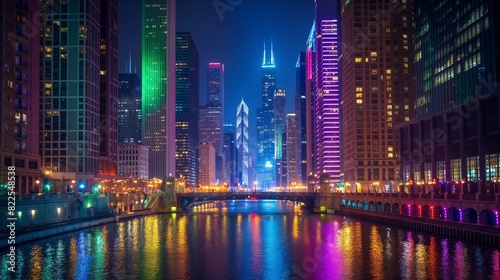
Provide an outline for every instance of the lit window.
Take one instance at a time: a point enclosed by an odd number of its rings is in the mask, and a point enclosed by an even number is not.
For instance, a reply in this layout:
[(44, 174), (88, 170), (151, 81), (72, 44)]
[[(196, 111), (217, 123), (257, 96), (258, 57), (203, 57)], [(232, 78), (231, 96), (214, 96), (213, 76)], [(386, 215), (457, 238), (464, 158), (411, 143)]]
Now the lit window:
[(362, 87), (356, 87), (356, 92), (362, 92)]
[(371, 52), (370, 55), (372, 57), (376, 57), (377, 56), (377, 52)]
[(405, 121), (409, 121), (410, 119), (410, 117), (405, 117)]
[(357, 99), (356, 102), (358, 104), (362, 104), (362, 100), (361, 99)]
[(357, 62), (362, 62), (362, 58), (358, 57), (356, 59), (355, 57), (355, 62), (356, 62), (359, 63)]
[(388, 158), (393, 158), (393, 153), (388, 153)]

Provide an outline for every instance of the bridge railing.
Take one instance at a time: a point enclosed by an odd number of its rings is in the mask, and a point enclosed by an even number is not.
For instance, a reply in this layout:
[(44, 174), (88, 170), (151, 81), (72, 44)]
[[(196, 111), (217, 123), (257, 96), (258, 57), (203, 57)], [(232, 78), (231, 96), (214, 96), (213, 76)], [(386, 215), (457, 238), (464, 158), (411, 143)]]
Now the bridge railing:
[(319, 193), (311, 192), (185, 192), (183, 193), (179, 193), (175, 194), (178, 196), (185, 197), (190, 196), (188, 197), (195, 196), (193, 197), (200, 196), (243, 196), (247, 195), (250, 196), (255, 195), (278, 196), (307, 196), (316, 195)]
[(348, 196), (363, 197), (371, 197), (394, 198), (403, 198), (420, 199), (443, 200), (470, 201), (500, 202), (500, 193), (494, 194), (482, 194), (478, 193), (472, 194), (467, 194), (435, 193), (431, 193), (423, 194), (425, 193), (418, 194), (396, 193), (368, 193), (332, 193), (332, 195)]

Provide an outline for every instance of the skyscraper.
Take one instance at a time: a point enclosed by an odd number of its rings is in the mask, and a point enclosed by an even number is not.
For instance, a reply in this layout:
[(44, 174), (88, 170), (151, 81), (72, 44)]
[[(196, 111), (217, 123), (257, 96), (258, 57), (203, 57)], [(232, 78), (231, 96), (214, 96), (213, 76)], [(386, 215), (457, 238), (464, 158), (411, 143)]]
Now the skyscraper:
[[(342, 20), (342, 33), (343, 43), (346, 47), (342, 57), (343, 106), (344, 124), (343, 128), (344, 174), (346, 184), (351, 191), (365, 191), (377, 192), (388, 191), (397, 184), (393, 181), (398, 179), (398, 158), (399, 147), (397, 131), (394, 127), (414, 116), (413, 103), (415, 89), (413, 59), (413, 50), (412, 1), (403, 7), (399, 2), (387, 2), (379, 0), (374, 3), (362, 3), (350, 2), (343, 7)], [(392, 14), (384, 23), (386, 27), (377, 31), (372, 30), (378, 39), (372, 39), (355, 32), (355, 26), (370, 27), (374, 19), (384, 14)], [(370, 15), (361, 15), (357, 13), (361, 10), (370, 10)], [(392, 12), (397, 8), (398, 13)]]
[(281, 181), (281, 169), (283, 153), (283, 142), (286, 142), (286, 139), (282, 139), (282, 135), (286, 130), (286, 93), (284, 89), (276, 89), (273, 96), (274, 108), (274, 145), (275, 143), (274, 151), (276, 167), (276, 186), (281, 186), (287, 183)]
[(141, 81), (139, 76), (135, 73), (123, 73), (118, 75), (118, 84), (119, 88), (118, 93), (119, 94), (118, 101), (118, 145), (129, 144), (142, 144), (143, 135), (142, 124), (142, 104)]
[(301, 154), (297, 153), (299, 144), (297, 131), (298, 129), (297, 122), (297, 118), (296, 114), (288, 113), (286, 121), (286, 147), (287, 153), (286, 158), (287, 162), (286, 167), (287, 172), (286, 177), (287, 179), (286, 186), (294, 186), (300, 183), (300, 179), (299, 168), (300, 164), (299, 160)]
[(238, 181), (242, 186), (251, 187), (252, 185), (249, 181), (249, 143), (248, 124), (249, 109), (243, 99), (237, 108), (236, 119), (236, 143), (235, 141), (237, 152), (237, 173)]
[(143, 22), (142, 31), (142, 82), (143, 106), (142, 110), (143, 116), (144, 144), (149, 147), (150, 154), (149, 159), (149, 167), (150, 177), (164, 178), (171, 173), (175, 177), (175, 69), (175, 0), (142, 0), (142, 18)]
[(317, 0), (315, 3), (316, 39), (315, 95), (315, 130), (316, 152), (316, 173), (324, 172), (329, 174), (331, 181), (340, 181), (340, 170), (341, 148), (340, 144), (341, 106), (340, 74), (339, 69), (340, 45), (340, 7), (338, 1)]
[(198, 186), (198, 117), (199, 95), (199, 57), (197, 49), (191, 34), (187, 32), (178, 32), (176, 36), (176, 141), (176, 172), (177, 176), (182, 175), (186, 180), (187, 186)]
[[(117, 134), (106, 134), (109, 127), (115, 125), (116, 115), (107, 122), (101, 122), (101, 116), (106, 120), (106, 114), (116, 114), (117, 108), (111, 108), (117, 106), (116, 95), (108, 98), (105, 94), (117, 94), (117, 92), (103, 88), (101, 93), (101, 86), (108, 86), (100, 83), (100, 71), (108, 71), (101, 68), (100, 33), (102, 20), (110, 20), (107, 13), (100, 18), (100, 0), (82, 1), (41, 2), (42, 32), (40, 42), (41, 55), (40, 68), (40, 141), (40, 150), (42, 157), (42, 170), (48, 178), (52, 179), (55, 186), (60, 190), (69, 184), (69, 180), (85, 181), (87, 188), (93, 185), (98, 174), (103, 172), (99, 161), (101, 156), (109, 159), (106, 153), (116, 155), (112, 146), (100, 151), (101, 140), (110, 143), (117, 140)], [(103, 60), (111, 59), (110, 67), (117, 64), (113, 55), (103, 54)], [(74, 11), (80, 11), (77, 17), (69, 16)], [(80, 23), (79, 17), (85, 18), (83, 24)], [(105, 99), (101, 107), (101, 96)]]
[(199, 135), (200, 141), (210, 141), (216, 150), (216, 179), (219, 183), (223, 183), (227, 181), (225, 167), (225, 157), (223, 154), (223, 122), (224, 118), (223, 114), (224, 98), (224, 64), (217, 62), (212, 62), (208, 64), (207, 79), (207, 105), (200, 107), (199, 124)]
[(276, 74), (276, 69), (274, 57), (273, 45), (271, 41), (271, 48), (269, 61), (266, 58), (266, 48), (264, 43), (264, 50), (262, 66), (262, 84), (261, 107), (257, 111), (257, 167), (256, 165), (257, 180), (260, 188), (268, 188), (275, 185), (276, 168), (275, 165), (275, 140), (273, 120), (274, 118), (274, 92), (276, 88), (276, 84), (275, 80)]
[(207, 79), (208, 83), (207, 101), (207, 105), (211, 106), (222, 107), (224, 104), (224, 64), (217, 62), (213, 62), (208, 65)]
[(99, 177), (109, 179), (118, 174), (118, 70), (116, 66), (118, 63), (118, 0), (111, 0), (107, 1), (100, 1), (100, 37), (99, 44), (100, 66), (99, 76), (100, 80), (100, 100), (99, 104), (100, 110), (100, 142)]
[[(40, 99), (39, 84), (40, 50), (40, 38), (38, 32), (28, 27), (28, 22), (23, 23), (22, 18), (33, 19), (40, 11), (39, 1), (35, 1), (25, 8), (17, 5), (15, 1), (3, 1), (0, 5), (0, 57), (1, 64), (0, 73), (0, 158), (0, 184), (7, 183), (9, 167), (15, 166), (15, 193), (28, 193), (35, 190), (35, 181), (41, 177), (39, 147), (39, 126), (41, 126), (39, 117)], [(47, 125), (52, 125), (52, 119), (59, 123), (60, 116), (51, 114), (43, 117), (42, 122), (47, 119)], [(46, 89), (42, 88), (42, 96), (45, 96)], [(49, 96), (52, 92), (48, 88)]]
[(208, 141), (200, 141), (199, 148), (199, 184), (203, 186), (213, 186), (216, 184), (215, 169), (216, 168), (215, 149), (212, 144)]
[(299, 52), (299, 55), (296, 64), (296, 83), (295, 106), (295, 112), (297, 120), (297, 130), (296, 132), (298, 139), (297, 151), (298, 155), (297, 162), (298, 160), (298, 168), (299, 178), (297, 183), (306, 185), (306, 180), (308, 175), (307, 170), (307, 117), (307, 110), (306, 71), (306, 55), (305, 51)]
[(305, 55), (306, 65), (306, 106), (305, 110), (306, 118), (306, 160), (306, 170), (307, 176), (317, 172), (316, 167), (317, 162), (316, 159), (316, 145), (317, 147), (315, 131), (315, 104), (316, 96), (315, 98), (316, 70), (316, 24), (314, 20), (306, 44), (306, 51)]
[(226, 175), (227, 181), (229, 186), (235, 186), (237, 179), (237, 155), (235, 135), (235, 123), (224, 123), (224, 134), (223, 151), (225, 158)]
[(413, 1), (415, 21), (415, 57), (416, 97), (415, 102), (416, 118), (399, 126), (401, 153), (400, 173), (402, 184), (400, 190), (411, 192), (472, 193), (493, 194), (499, 191), (495, 186), (500, 176), (500, 112), (500, 98), (497, 86), (500, 75), (498, 68), (500, 64), (500, 28), (499, 24), (500, 10), (497, 0), (461, 1), (459, 6), (453, 2), (431, 0), (433, 1)]

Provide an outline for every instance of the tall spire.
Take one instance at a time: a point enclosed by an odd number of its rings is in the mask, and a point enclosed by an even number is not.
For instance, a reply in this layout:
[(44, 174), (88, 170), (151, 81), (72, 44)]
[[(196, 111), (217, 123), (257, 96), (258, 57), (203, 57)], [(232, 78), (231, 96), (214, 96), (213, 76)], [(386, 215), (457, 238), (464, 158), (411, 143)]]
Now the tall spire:
[(273, 45), (273, 41), (271, 36), (271, 57), (270, 64), (274, 66), (274, 58)]
[(266, 50), (265, 43), (265, 39), (264, 37), (264, 42), (263, 57), (262, 65), (263, 67), (266, 63)]

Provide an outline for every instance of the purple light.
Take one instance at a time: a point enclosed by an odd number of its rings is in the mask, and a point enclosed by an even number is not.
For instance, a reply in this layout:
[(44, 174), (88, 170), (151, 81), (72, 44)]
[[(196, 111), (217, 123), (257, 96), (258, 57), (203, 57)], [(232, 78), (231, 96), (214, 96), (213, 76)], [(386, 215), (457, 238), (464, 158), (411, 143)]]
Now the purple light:
[[(340, 95), (339, 82), (340, 78), (339, 71), (339, 33), (337, 20), (333, 19), (331, 20), (324, 20), (317, 26), (316, 49), (316, 106), (315, 110), (316, 120), (316, 141), (321, 144), (316, 151), (317, 159), (317, 170), (323, 171), (329, 174), (331, 179), (336, 180), (340, 179)], [(308, 78), (312, 78), (312, 66), (310, 73), (308, 64), (307, 75)]]

